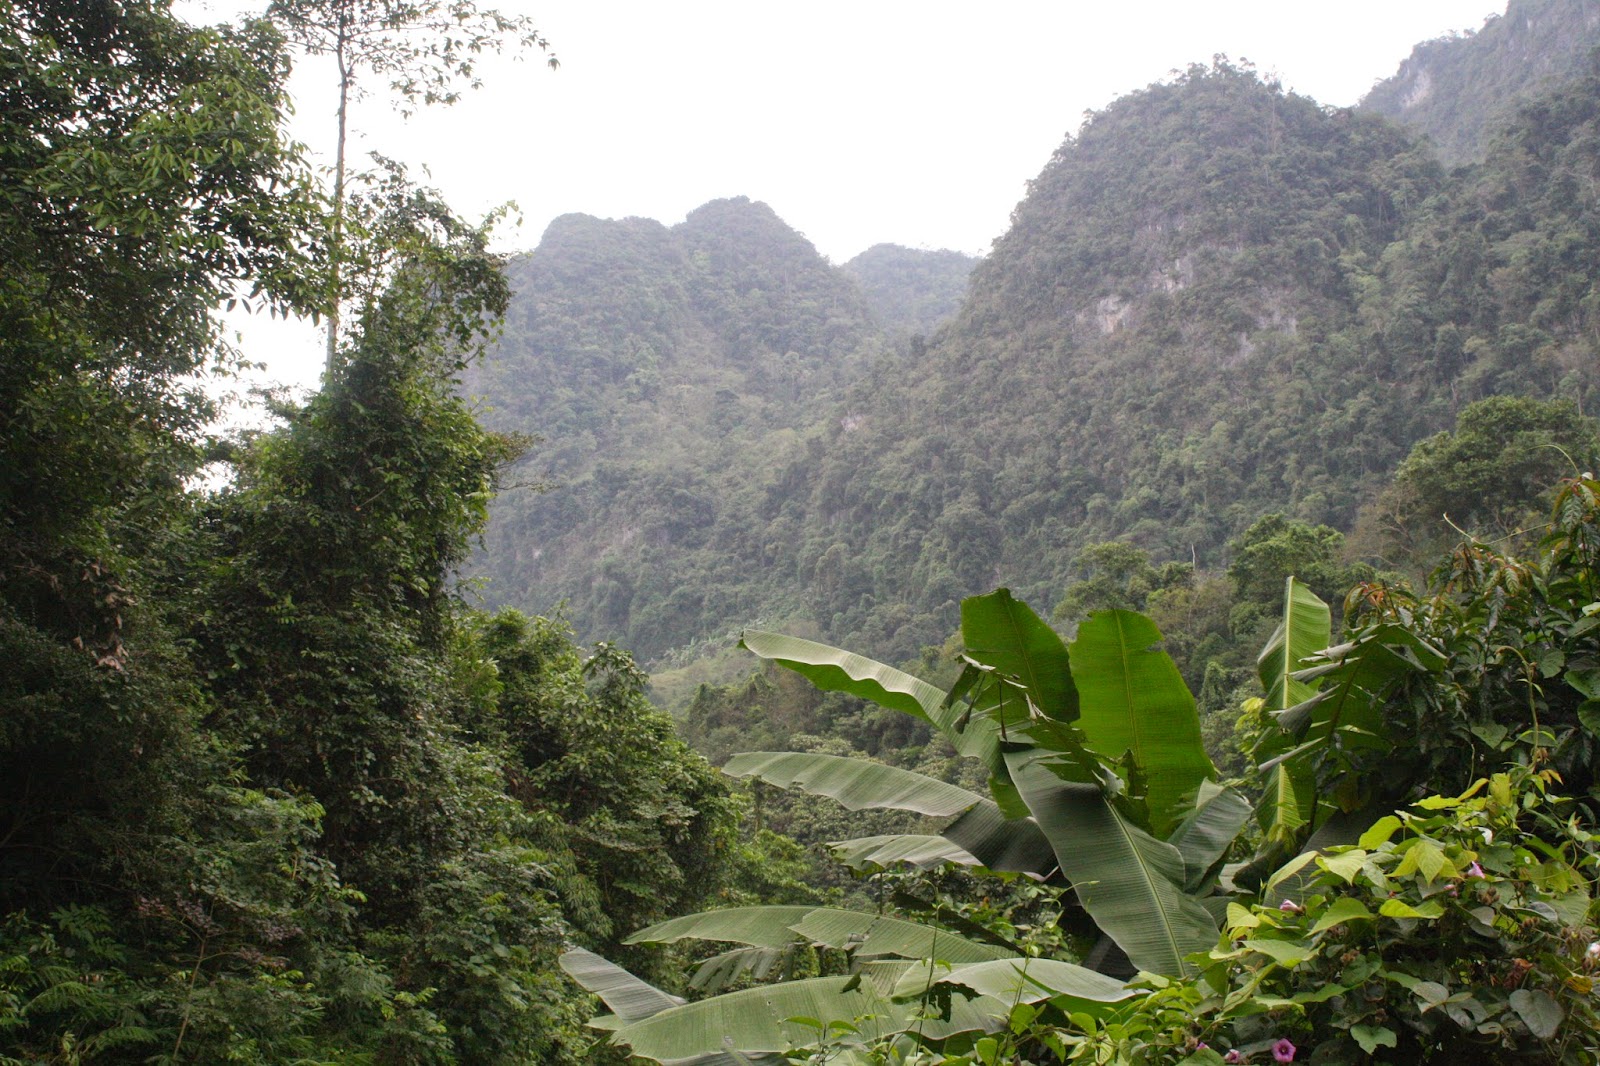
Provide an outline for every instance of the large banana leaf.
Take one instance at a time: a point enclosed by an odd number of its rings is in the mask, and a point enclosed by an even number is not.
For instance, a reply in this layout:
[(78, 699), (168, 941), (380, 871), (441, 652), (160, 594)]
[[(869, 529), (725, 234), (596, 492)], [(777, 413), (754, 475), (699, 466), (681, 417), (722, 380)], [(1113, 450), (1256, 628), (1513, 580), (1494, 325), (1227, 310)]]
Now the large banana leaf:
[(1056, 867), (1055, 856), (1049, 842), (1033, 817), (1007, 818), (995, 803), (981, 803), (968, 810), (942, 831), (943, 836), (973, 856), (988, 869), (1003, 872), (1020, 872), (1041, 878), (1049, 875)]
[(880, 1039), (901, 1030), (907, 1010), (877, 992), (870, 983), (857, 981), (844, 977), (825, 977), (747, 989), (676, 1007), (617, 1029), (612, 1041), (629, 1045), (634, 1054), (661, 1062), (693, 1059), (711, 1052), (775, 1053), (817, 1042), (818, 1028), (796, 1019), (815, 1019), (824, 1024), (846, 1021), (859, 1029), (864, 1040)]
[(1122, 1001), (1139, 994), (1120, 981), (1078, 965), (1054, 960), (1034, 958), (1017, 960), (1000, 960), (964, 965), (945, 970), (937, 966), (917, 965), (903, 975), (893, 991), (893, 998), (900, 1001), (919, 998), (933, 985), (957, 985), (1004, 1003), (1034, 1003), (1049, 999), (1067, 1000), (1075, 1011), (1082, 1004), (1108, 1004)]
[(705, 994), (714, 994), (748, 974), (758, 981), (766, 979), (776, 965), (790, 955), (790, 949), (749, 946), (742, 946), (718, 954), (704, 960), (698, 965), (690, 982), (690, 987)]
[(1080, 626), (1070, 650), (1080, 701), (1078, 725), (1091, 749), (1115, 760), (1128, 751), (1146, 784), (1146, 797), (1152, 832), (1164, 838), (1186, 811), (1201, 782), (1215, 775), (1215, 768), (1205, 751), (1194, 701), (1171, 658), (1158, 647), (1163, 637), (1150, 619), (1129, 610), (1097, 611)]
[(792, 927), (805, 940), (834, 948), (850, 950), (857, 958), (887, 956), (909, 959), (927, 958), (958, 964), (1017, 957), (1015, 951), (989, 944), (976, 942), (935, 927), (902, 919), (834, 908), (815, 908)]
[(1071, 770), (1057, 756), (1031, 748), (1006, 752), (1013, 778), (1054, 850), (1059, 865), (1097, 926), (1117, 943), (1140, 970), (1176, 976), (1194, 971), (1185, 956), (1216, 946), (1217, 926), (1210, 914), (1181, 887), (1185, 881), (1185, 863), (1177, 848), (1148, 834), (1123, 815), (1094, 781), (1062, 779), (1056, 769)]
[(875, 809), (900, 809), (937, 817), (957, 814), (984, 800), (981, 796), (960, 787), (907, 770), (862, 759), (814, 753), (758, 752), (734, 755), (723, 768), (724, 773), (737, 777), (755, 777), (781, 788), (796, 786), (807, 792), (832, 798), (850, 810)]
[(1236, 791), (1208, 781), (1202, 784), (1194, 807), (1168, 839), (1182, 856), (1185, 869), (1184, 889), (1189, 892), (1199, 892), (1210, 873), (1223, 858), (1252, 813), (1251, 804)]
[(682, 939), (724, 941), (771, 948), (783, 947), (798, 939), (792, 926), (815, 908), (803, 905), (765, 905), (729, 908), (686, 915), (655, 924), (628, 937), (623, 943), (672, 943)]
[(1068, 650), (1057, 634), (1025, 604), (1015, 599), (1009, 589), (1001, 588), (990, 594), (963, 600), (961, 607), (961, 630), (967, 656), (1018, 681), (1026, 691), (1028, 700), (1045, 716), (1067, 722), (1078, 716), (1079, 697), (1073, 678)]
[(1257, 665), (1265, 696), (1265, 707), (1272, 712), (1281, 712), (1311, 699), (1316, 687), (1294, 676), (1308, 657), (1328, 647), (1331, 639), (1331, 615), (1328, 605), (1292, 576), (1285, 583), (1284, 616), (1258, 656)]
[(633, 934), (624, 943), (671, 943), (684, 939), (723, 941), (769, 948), (779, 948), (799, 940), (852, 951), (859, 957), (894, 955), (903, 958), (932, 957), (959, 964), (1013, 956), (1013, 952), (990, 945), (974, 942), (935, 927), (874, 914), (834, 908), (797, 906), (754, 906), (702, 912), (662, 922)]
[(827, 845), (834, 859), (856, 870), (879, 868), (901, 863), (926, 868), (947, 862), (965, 866), (979, 866), (981, 861), (943, 836), (919, 834), (890, 834), (833, 842)]
[(660, 990), (598, 955), (581, 948), (574, 948), (562, 954), (558, 961), (563, 970), (586, 990), (600, 997), (610, 1010), (624, 1023), (638, 1021), (683, 1004), (684, 1000)]
[(960, 754), (980, 759), (994, 774), (1005, 771), (998, 754), (997, 724), (975, 716), (965, 716), (960, 708), (947, 705), (943, 692), (916, 677), (851, 652), (804, 639), (749, 629), (742, 634), (740, 645), (759, 656), (798, 672), (823, 691), (840, 691), (922, 719), (934, 725)]

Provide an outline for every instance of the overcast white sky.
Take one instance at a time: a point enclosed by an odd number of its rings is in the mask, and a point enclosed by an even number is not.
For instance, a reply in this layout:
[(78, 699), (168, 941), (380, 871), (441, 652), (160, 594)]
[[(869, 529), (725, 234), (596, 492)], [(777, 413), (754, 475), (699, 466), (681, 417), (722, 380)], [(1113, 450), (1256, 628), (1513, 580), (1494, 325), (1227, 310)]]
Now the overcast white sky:
[[(764, 201), (836, 263), (880, 242), (982, 253), (1002, 231), (1025, 186), (1088, 111), (1219, 52), (1244, 60), (1326, 105), (1352, 105), (1375, 81), (1392, 73), (1418, 40), (1479, 27), (1505, 0), (1342, 0), (1314, 5), (1293, 0), (1155, 0), (953, 3), (946, 0), (816, 0), (791, 4), (741, 0), (484, 0), (485, 5), (535, 16), (563, 64), (553, 73), (538, 59), (484, 63), (484, 87), (453, 107), (424, 111), (404, 122), (387, 107), (379, 84), (356, 115), (360, 151), (378, 150), (422, 168), (460, 212), (474, 217), (507, 200), (518, 202), (524, 223), (501, 233), (507, 250), (532, 248), (550, 219), (565, 212), (652, 217), (671, 224), (708, 199), (742, 194)], [(295, 75), (296, 135), (317, 151), (332, 148), (334, 98), (330, 70), (305, 62)], [(316, 347), (280, 330), (248, 332), (245, 347), (278, 380), (314, 384), (319, 363)], [(220, 20), (261, 5), (231, 0), (182, 0), (178, 9), (194, 21)]]

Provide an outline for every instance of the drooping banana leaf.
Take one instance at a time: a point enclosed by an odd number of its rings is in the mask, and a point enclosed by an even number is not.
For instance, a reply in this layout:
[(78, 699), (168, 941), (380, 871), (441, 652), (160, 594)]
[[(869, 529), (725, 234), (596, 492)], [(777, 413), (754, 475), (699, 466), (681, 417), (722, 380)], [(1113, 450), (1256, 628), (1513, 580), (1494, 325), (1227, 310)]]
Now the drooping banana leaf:
[(1089, 747), (1116, 762), (1127, 751), (1146, 782), (1146, 798), (1152, 830), (1159, 838), (1167, 835), (1186, 810), (1186, 797), (1194, 795), (1201, 782), (1217, 773), (1205, 751), (1194, 701), (1171, 658), (1158, 647), (1163, 637), (1152, 621), (1130, 610), (1095, 611), (1080, 627), (1070, 650), (1080, 703), (1079, 726)]
[(652, 925), (628, 937), (623, 943), (672, 943), (682, 939), (722, 941), (772, 948), (784, 947), (798, 939), (792, 926), (815, 908), (802, 905), (764, 905), (721, 909), (683, 916)]
[(755, 777), (781, 788), (798, 787), (808, 793), (830, 797), (849, 810), (876, 809), (898, 809), (939, 817), (957, 814), (984, 800), (981, 796), (962, 788), (910, 771), (863, 759), (813, 753), (775, 752), (755, 752), (734, 755), (723, 768), (723, 772), (734, 777)]
[(893, 956), (906, 959), (930, 958), (957, 964), (1015, 957), (1015, 952), (992, 944), (980, 943), (932, 926), (897, 918), (834, 908), (815, 908), (793, 926), (795, 932), (808, 941), (834, 948), (850, 950), (857, 957)]
[(1236, 791), (1208, 781), (1201, 784), (1195, 805), (1167, 840), (1179, 851), (1185, 866), (1184, 889), (1191, 893), (1200, 891), (1208, 876), (1223, 858), (1245, 824), (1249, 821), (1252, 811), (1250, 803)]
[(639, 1021), (684, 1003), (682, 998), (665, 993), (598, 955), (581, 948), (572, 948), (559, 957), (560, 967), (586, 990), (598, 996), (623, 1023)]
[(1328, 605), (1292, 576), (1285, 580), (1284, 616), (1257, 658), (1258, 673), (1265, 693), (1265, 706), (1269, 712), (1281, 712), (1309, 700), (1315, 694), (1315, 686), (1294, 676), (1307, 658), (1328, 647), (1331, 640), (1331, 615)]
[(1073, 1011), (1119, 1002), (1140, 994), (1120, 981), (1081, 966), (1055, 960), (1034, 958), (1018, 960), (1000, 960), (947, 968), (919, 964), (903, 975), (893, 991), (893, 998), (902, 1001), (921, 998), (933, 984), (956, 985), (1004, 1003), (1034, 1003), (1049, 999), (1060, 999), (1068, 1002)]
[(982, 865), (978, 859), (943, 836), (919, 834), (889, 834), (828, 843), (828, 848), (835, 859), (856, 870), (878, 868), (903, 863), (922, 869), (949, 862), (964, 866)]
[(684, 939), (723, 941), (768, 948), (782, 948), (799, 940), (849, 950), (861, 957), (892, 955), (904, 958), (934, 957), (958, 964), (1007, 957), (1015, 953), (992, 945), (977, 943), (936, 927), (895, 918), (837, 908), (796, 906), (755, 906), (700, 912), (659, 923), (629, 936), (623, 943), (671, 943)]
[(1013, 597), (1009, 589), (1001, 588), (989, 594), (961, 601), (961, 630), (968, 657), (1015, 679), (1026, 689), (1027, 697), (1041, 714), (1060, 721), (1070, 721), (1077, 717), (1079, 700), (1067, 648), (1058, 635), (1025, 604)]
[(1185, 880), (1184, 860), (1176, 847), (1154, 837), (1127, 819), (1093, 781), (1063, 779), (1056, 770), (1077, 771), (1061, 762), (1059, 756), (1033, 749), (1007, 751), (1013, 778), (1054, 850), (1059, 866), (1073, 884), (1082, 905), (1101, 930), (1113, 939), (1140, 970), (1178, 976), (1194, 971), (1185, 956), (1216, 946), (1217, 926), (1205, 909), (1181, 888)]
[(818, 1028), (798, 1019), (816, 1019), (822, 1023), (847, 1022), (858, 1028), (864, 1041), (884, 1038), (902, 1029), (907, 1009), (895, 1004), (867, 982), (854, 981), (848, 977), (824, 977), (747, 989), (672, 1008), (615, 1030), (613, 1042), (628, 1045), (634, 1054), (668, 1064), (717, 1052), (776, 1053), (818, 1041)]
[(751, 946), (742, 946), (707, 958), (698, 965), (690, 982), (690, 987), (707, 994), (715, 994), (747, 974), (759, 981), (765, 979), (775, 965), (789, 953), (789, 949)]
[(755, 654), (796, 671), (824, 691), (840, 691), (928, 721), (944, 735), (958, 753), (981, 760), (992, 772), (1004, 772), (998, 755), (995, 724), (976, 717), (964, 720), (962, 709), (946, 705), (944, 692), (913, 676), (857, 654), (799, 638), (753, 630), (743, 632), (740, 645)]
[(1055, 855), (1039, 824), (1031, 817), (1007, 819), (995, 803), (982, 803), (968, 810), (942, 831), (942, 836), (972, 855), (984, 866), (995, 871), (1024, 873), (1039, 878), (1047, 877), (1056, 867)]

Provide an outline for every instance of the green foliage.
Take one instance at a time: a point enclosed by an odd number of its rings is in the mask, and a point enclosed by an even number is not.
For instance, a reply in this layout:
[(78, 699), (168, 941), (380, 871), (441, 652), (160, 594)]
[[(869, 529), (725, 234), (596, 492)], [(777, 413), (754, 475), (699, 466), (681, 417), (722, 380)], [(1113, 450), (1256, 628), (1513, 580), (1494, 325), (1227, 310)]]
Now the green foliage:
[(918, 337), (929, 333), (956, 314), (966, 294), (970, 274), (977, 260), (973, 257), (949, 250), (920, 251), (889, 244), (878, 244), (867, 249), (842, 265), (842, 270), (856, 279), (878, 320), (888, 328), (910, 335), (914, 346)]
[(1387, 548), (1413, 560), (1437, 557), (1464, 532), (1492, 541), (1537, 524), (1538, 515), (1548, 508), (1550, 492), (1541, 490), (1561, 477), (1591, 470), (1600, 455), (1600, 424), (1581, 416), (1571, 402), (1503, 396), (1484, 399), (1461, 409), (1454, 428), (1418, 442), (1396, 472), (1394, 481), (1375, 502), (1370, 519), (1376, 522)]

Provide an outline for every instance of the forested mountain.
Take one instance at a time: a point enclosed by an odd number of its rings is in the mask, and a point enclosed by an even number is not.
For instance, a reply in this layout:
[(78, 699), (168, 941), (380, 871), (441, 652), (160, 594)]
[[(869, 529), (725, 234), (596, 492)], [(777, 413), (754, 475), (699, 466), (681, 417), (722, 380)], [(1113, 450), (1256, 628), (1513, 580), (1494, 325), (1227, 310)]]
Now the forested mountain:
[[(1122, 98), (1089, 118), (1032, 183), (1007, 232), (975, 270), (958, 316), (914, 347), (882, 342), (860, 300), (763, 207), (735, 202), (709, 205), (672, 232), (652, 223), (563, 220), (519, 270), (521, 292), (501, 354), (479, 381), (506, 427), (544, 433), (555, 491), (500, 503), (482, 562), (495, 597), (542, 606), (564, 597), (580, 633), (629, 641), (648, 657), (759, 619), (780, 620), (903, 658), (949, 635), (960, 597), (1004, 582), (1047, 604), (1062, 592), (1085, 545), (1128, 538), (1154, 556), (1220, 570), (1228, 542), (1266, 512), (1347, 529), (1417, 439), (1446, 428), (1467, 402), (1506, 391), (1585, 402), (1594, 383), (1596, 80), (1588, 74), (1517, 108), (1480, 166), (1449, 175), (1425, 142), (1370, 111), (1327, 109), (1222, 61)], [(598, 292), (586, 256), (635, 271), (639, 286)], [(764, 235), (769, 250), (710, 255), (714, 219), (730, 241)], [(876, 249), (850, 267), (859, 278), (884, 277), (893, 258)], [(648, 290), (652, 318), (605, 303)], [(708, 267), (738, 261), (748, 273), (711, 282)], [(580, 247), (570, 239), (583, 228), (609, 237)], [(753, 312), (740, 334), (733, 307)]]
[(498, 500), (484, 561), (494, 599), (550, 607), (562, 600), (585, 633), (613, 635), (653, 656), (731, 619), (748, 618), (770, 593), (752, 562), (769, 550), (769, 533), (754, 515), (781, 458), (794, 454), (842, 387), (887, 352), (884, 332), (860, 287), (764, 205), (741, 198), (708, 203), (671, 229), (652, 221), (565, 216), (552, 223), (535, 252), (512, 263), (510, 280), (522, 295), (508, 316), (498, 356), (476, 372), (468, 387), (489, 397), (488, 424), (542, 435), (533, 463), (550, 488), (544, 495), (512, 491)]
[(1359, 106), (1397, 121), (1430, 137), (1442, 161), (1451, 166), (1483, 160), (1493, 130), (1539, 86), (1550, 87), (1581, 72), (1591, 51), (1600, 45), (1600, 6), (1592, 0), (1511, 0), (1503, 15), (1491, 15), (1478, 32), (1446, 36), (1419, 43), (1394, 75), (1374, 85)]
[(928, 332), (955, 314), (966, 294), (968, 281), (977, 259), (958, 252), (916, 250), (889, 244), (879, 244), (870, 248), (843, 264), (843, 269), (858, 281), (880, 323), (908, 334)]

